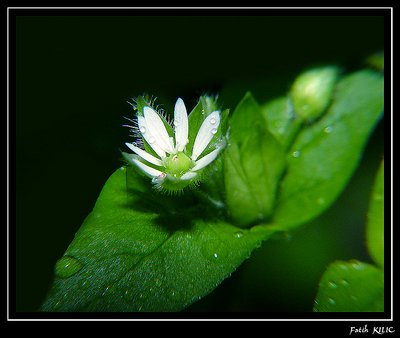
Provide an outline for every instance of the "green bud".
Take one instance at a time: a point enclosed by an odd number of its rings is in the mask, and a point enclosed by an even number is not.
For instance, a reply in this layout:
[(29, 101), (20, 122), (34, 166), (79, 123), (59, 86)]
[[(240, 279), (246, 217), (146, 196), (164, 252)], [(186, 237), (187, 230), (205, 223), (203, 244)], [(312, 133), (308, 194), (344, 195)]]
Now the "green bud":
[(290, 97), (292, 101), (295, 113), (301, 118), (310, 121), (314, 120), (320, 116), (325, 110), (329, 104), (334, 87), (338, 74), (338, 68), (333, 66), (327, 66), (329, 67), (315, 68), (307, 71), (298, 76), (292, 86), (290, 93)]

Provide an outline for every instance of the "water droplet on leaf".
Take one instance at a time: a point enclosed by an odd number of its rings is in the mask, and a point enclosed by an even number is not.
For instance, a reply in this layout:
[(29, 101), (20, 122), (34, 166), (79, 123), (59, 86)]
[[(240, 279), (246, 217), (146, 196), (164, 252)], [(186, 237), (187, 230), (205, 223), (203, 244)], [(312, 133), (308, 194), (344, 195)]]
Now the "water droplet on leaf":
[(293, 152), (292, 155), (293, 157), (298, 158), (300, 155), (300, 151), (297, 150)]
[(357, 270), (361, 270), (364, 269), (364, 264), (358, 261), (355, 261), (351, 263), (352, 267)]
[(336, 303), (336, 301), (332, 298), (328, 298), (328, 303), (332, 305), (335, 305)]
[(218, 254), (216, 253), (214, 253), (213, 256), (214, 258), (218, 258)]
[(128, 301), (131, 301), (132, 299), (132, 292), (129, 290), (125, 290), (124, 295), (123, 293), (123, 297)]
[(109, 291), (111, 287), (112, 286), (107, 286), (104, 290), (101, 296), (105, 296)]
[(242, 231), (238, 231), (234, 233), (235, 238), (241, 238), (245, 235), (244, 234)]
[(85, 289), (84, 290), (89, 288), (90, 286), (90, 282), (88, 280), (84, 280), (79, 284), (81, 285), (79, 285), (81, 289)]
[(329, 283), (328, 281), (328, 286), (333, 289), (337, 288), (337, 284), (335, 282), (331, 281)]
[(83, 266), (81, 262), (75, 258), (71, 256), (63, 256), (62, 258), (58, 260), (55, 266), (55, 273), (57, 277), (62, 278), (67, 278), (75, 274), (79, 271), (80, 271)]
[(328, 126), (324, 128), (324, 132), (328, 134), (331, 133), (333, 128), (331, 127), (333, 126)]
[(211, 118), (210, 120), (210, 124), (214, 125), (216, 123), (216, 119), (215, 118)]
[(216, 134), (217, 132), (217, 128), (213, 128), (211, 131), (212, 134)]
[(170, 289), (167, 294), (168, 298), (171, 300), (176, 300), (177, 298), (177, 291), (174, 289)]
[(143, 126), (141, 126), (140, 128), (140, 132), (143, 134), (146, 133), (146, 128)]

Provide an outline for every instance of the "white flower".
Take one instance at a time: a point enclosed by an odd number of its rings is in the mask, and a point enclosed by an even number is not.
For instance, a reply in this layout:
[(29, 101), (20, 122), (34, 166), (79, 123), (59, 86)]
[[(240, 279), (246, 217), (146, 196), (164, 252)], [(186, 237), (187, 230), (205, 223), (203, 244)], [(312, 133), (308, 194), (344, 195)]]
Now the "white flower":
[(174, 137), (170, 136), (161, 117), (152, 107), (146, 105), (143, 109), (143, 116), (138, 115), (138, 128), (140, 135), (154, 151), (157, 157), (131, 143), (125, 143), (136, 155), (131, 155), (128, 159), (148, 177), (152, 178), (152, 182), (158, 187), (163, 187), (173, 190), (180, 190), (196, 179), (200, 171), (216, 159), (224, 146), (223, 142), (219, 142), (214, 150), (203, 156), (202, 155), (209, 144), (217, 132), (220, 125), (221, 115), (220, 111), (213, 111), (205, 118), (196, 135), (191, 154), (187, 154), (186, 147), (189, 142), (189, 123), (187, 111), (184, 103), (182, 99), (178, 98), (174, 111)]

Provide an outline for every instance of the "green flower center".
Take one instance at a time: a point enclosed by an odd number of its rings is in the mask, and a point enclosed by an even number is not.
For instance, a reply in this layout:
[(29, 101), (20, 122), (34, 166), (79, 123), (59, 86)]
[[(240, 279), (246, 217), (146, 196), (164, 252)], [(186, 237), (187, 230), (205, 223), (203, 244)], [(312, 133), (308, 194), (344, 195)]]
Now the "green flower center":
[(195, 164), (194, 163), (187, 155), (182, 152), (178, 152), (177, 154), (173, 154), (164, 159), (163, 164), (165, 168), (166, 173), (171, 175), (174, 177), (179, 177), (186, 173), (187, 172), (192, 168), (193, 168)]

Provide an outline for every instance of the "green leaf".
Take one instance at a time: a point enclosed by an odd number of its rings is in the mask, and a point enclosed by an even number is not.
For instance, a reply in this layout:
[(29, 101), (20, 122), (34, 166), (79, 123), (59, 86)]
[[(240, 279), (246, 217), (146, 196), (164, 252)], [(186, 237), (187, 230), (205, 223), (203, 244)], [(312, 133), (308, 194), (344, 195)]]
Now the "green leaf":
[(288, 155), (287, 162), (287, 171), (280, 185), (280, 192), (274, 216), (273, 222), (285, 229), (297, 226), (315, 217), (332, 204), (346, 185), (358, 164), (369, 136), (383, 112), (383, 79), (381, 75), (372, 71), (364, 70), (352, 74), (342, 79), (336, 86), (332, 104), (325, 115), (313, 124), (303, 129), (297, 137)]
[(370, 202), (367, 218), (368, 221), (366, 234), (367, 236), (367, 244), (370, 255), (379, 266), (383, 268), (384, 264), (384, 163), (383, 160), (377, 174)]
[(293, 140), (300, 128), (303, 121), (295, 115), (290, 99), (287, 97), (280, 97), (268, 102), (262, 106), (262, 113), (267, 123), (267, 126), (269, 130), (277, 140), (281, 143), (285, 150), (292, 144)]
[(367, 58), (366, 63), (370, 66), (380, 71), (384, 71), (384, 52), (382, 51), (383, 52), (378, 52), (371, 55)]
[(265, 222), (273, 211), (278, 183), (285, 166), (285, 152), (281, 145), (268, 130), (260, 107), (248, 92), (236, 108), (230, 121), (230, 130), (229, 145), (225, 152), (224, 172), (225, 176), (226, 201), (229, 213), (235, 224), (242, 227), (246, 227), (258, 223)]
[(261, 241), (269, 237), (273, 231), (259, 226), (249, 230), (240, 229), (219, 220), (203, 210), (200, 204), (193, 203), (192, 196), (168, 196), (146, 193), (148, 183), (135, 173), (130, 173), (123, 167), (116, 171), (106, 183), (94, 207), (63, 256), (56, 265), (53, 285), (41, 309), (43, 311), (179, 311), (212, 291), (222, 280), (230, 275), (250, 254), (252, 250), (260, 245)]
[(384, 278), (383, 271), (371, 265), (354, 260), (349, 262), (338, 261), (333, 263), (324, 274), (320, 282), (319, 289), (315, 302), (314, 311), (319, 312), (380, 312), (384, 311)]

